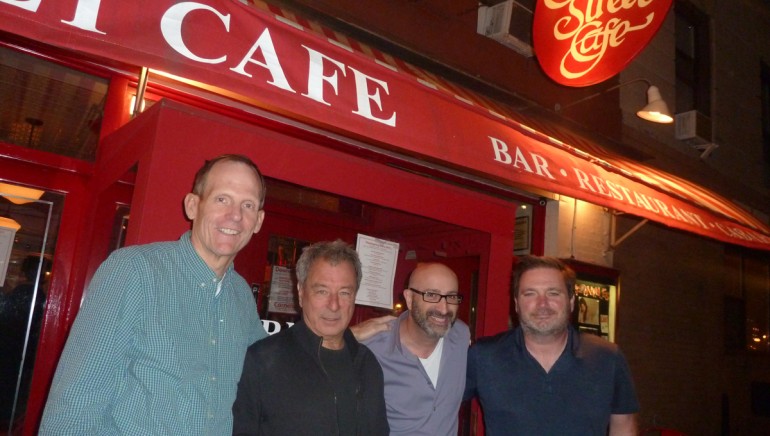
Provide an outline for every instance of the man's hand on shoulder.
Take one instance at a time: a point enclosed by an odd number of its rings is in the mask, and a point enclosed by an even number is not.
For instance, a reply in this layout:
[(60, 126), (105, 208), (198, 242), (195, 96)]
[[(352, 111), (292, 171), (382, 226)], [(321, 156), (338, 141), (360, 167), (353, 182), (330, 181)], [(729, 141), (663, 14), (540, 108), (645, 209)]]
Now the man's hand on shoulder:
[(352, 333), (359, 342), (369, 339), (382, 332), (390, 330), (392, 322), (397, 317), (390, 315), (386, 315), (379, 317), (369, 319), (350, 327)]

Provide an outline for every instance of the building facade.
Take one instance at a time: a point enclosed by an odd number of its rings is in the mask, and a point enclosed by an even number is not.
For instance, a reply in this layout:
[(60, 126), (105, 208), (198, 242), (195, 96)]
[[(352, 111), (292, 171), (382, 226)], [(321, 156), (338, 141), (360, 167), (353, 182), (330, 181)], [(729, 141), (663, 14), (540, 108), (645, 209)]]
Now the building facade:
[[(540, 68), (527, 29), (540, 2), (393, 1), (137, 2), (120, 7), (97, 1), (25, 2), (1, 1), (0, 50), (3, 101), (9, 102), (0, 120), (0, 182), (40, 191), (13, 193), (3, 186), (2, 215), (22, 226), (7, 234), (4, 295), (22, 283), (24, 258), (38, 258), (33, 294), (15, 372), (3, 390), (13, 394), (3, 423), (23, 434), (34, 434), (61, 348), (92, 272), (111, 250), (122, 245), (175, 238), (188, 227), (177, 206), (202, 160), (227, 151), (252, 156), (268, 178), (267, 222), (235, 263), (254, 288), (258, 311), (278, 329), (297, 314), (280, 308), (274, 276), (291, 265), (303, 243), (338, 237), (354, 242), (358, 234), (398, 243), (392, 307), (358, 307), (357, 320), (394, 310), (405, 273), (419, 260), (440, 260), (456, 269), (472, 304), (460, 311), (476, 337), (497, 333), (511, 324), (509, 276), (517, 254), (549, 254), (572, 261), (588, 288), (597, 284), (611, 291), (607, 325), (596, 323), (596, 331), (619, 344), (628, 358), (640, 396), (642, 428), (673, 428), (689, 434), (763, 434), (770, 423), (764, 399), (770, 396), (770, 232), (770, 43), (770, 9), (764, 2), (674, 2), (654, 38), (617, 76), (585, 88), (555, 84)], [(675, 124), (653, 124), (635, 117), (646, 90), (639, 81), (655, 84), (678, 116)], [(490, 38), (479, 24), (486, 9), (508, 3), (515, 25)], [(557, 163), (586, 177), (572, 186), (543, 177)], [(607, 186), (663, 202), (635, 209), (614, 196)], [(477, 428), (477, 414), (463, 410), (463, 432)], [(712, 226), (692, 226), (690, 205)], [(656, 204), (683, 212), (679, 218), (662, 215)]]
[[(534, 59), (521, 54), (499, 38), (485, 38), (472, 27), (480, 12), (473, 2), (411, 2), (395, 5), (375, 1), (364, 6), (342, 1), (312, 2), (294, 1), (287, 6), (327, 14), (392, 44), (391, 49), (420, 53), (423, 64), (495, 99), (507, 101), (525, 114), (535, 112), (633, 160), (669, 172), (706, 187), (738, 203), (765, 222), (770, 212), (769, 183), (767, 65), (770, 55), (769, 10), (766, 2), (748, 2), (675, 1), (663, 25), (647, 47), (613, 80), (583, 89), (558, 88), (544, 78)], [(629, 359), (642, 403), (641, 427), (675, 428), (688, 434), (764, 434), (769, 423), (766, 409), (757, 404), (766, 400), (769, 359), (765, 334), (767, 322), (769, 273), (767, 252), (743, 249), (649, 223), (641, 226), (638, 218), (560, 195), (549, 201), (544, 238), (544, 253), (610, 267), (620, 272), (621, 294), (618, 306), (616, 339)], [(678, 117), (676, 124), (663, 125), (647, 123), (633, 114), (644, 103), (641, 86), (627, 83), (642, 77), (657, 85)], [(532, 11), (533, 2), (519, 1), (513, 6)], [(520, 40), (525, 33), (509, 27), (508, 33)], [(481, 5), (493, 6), (501, 2), (481, 1)], [(557, 110), (588, 97), (583, 103)], [(602, 91), (621, 84), (613, 93)]]

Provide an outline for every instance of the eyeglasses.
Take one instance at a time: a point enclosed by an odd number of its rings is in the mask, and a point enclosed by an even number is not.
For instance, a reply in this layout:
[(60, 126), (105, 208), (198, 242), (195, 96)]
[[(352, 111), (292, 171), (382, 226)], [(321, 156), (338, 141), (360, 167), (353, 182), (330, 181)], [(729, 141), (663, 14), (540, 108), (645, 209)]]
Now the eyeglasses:
[(446, 299), (447, 304), (458, 305), (463, 301), (463, 296), (459, 294), (453, 294), (443, 295), (436, 292), (431, 291), (427, 291), (423, 292), (409, 287), (408, 289), (413, 292), (420, 294), (425, 302), (434, 303), (440, 302), (442, 298)]

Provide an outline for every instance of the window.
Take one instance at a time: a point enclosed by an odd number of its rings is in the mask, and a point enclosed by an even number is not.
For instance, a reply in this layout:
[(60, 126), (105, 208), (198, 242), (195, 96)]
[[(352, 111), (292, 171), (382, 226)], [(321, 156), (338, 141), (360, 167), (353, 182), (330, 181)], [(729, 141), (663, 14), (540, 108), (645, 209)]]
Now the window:
[(107, 80), (55, 64), (8, 48), (0, 47), (0, 100), (3, 104), (0, 113), (0, 141), (94, 162), (108, 84)]
[[(728, 281), (728, 297), (725, 306), (725, 338), (727, 351), (737, 351), (739, 344), (743, 345), (745, 350), (756, 353), (770, 354), (770, 256), (766, 253), (762, 253), (737, 247), (729, 247), (726, 253), (726, 265), (729, 272)], [(726, 337), (730, 335), (739, 335), (742, 337)], [(738, 326), (743, 326), (743, 333), (739, 330)], [(736, 318), (741, 315), (743, 319)]]
[(678, 0), (675, 5), (676, 75), (676, 112), (680, 113), (692, 110), (696, 110), (702, 114), (711, 117), (711, 73), (710, 50), (710, 36), (708, 16), (686, 1)]
[(770, 188), (770, 66), (762, 61), (761, 68), (761, 104), (762, 108), (761, 113), (762, 136), (763, 150), (763, 157), (765, 164), (765, 185)]

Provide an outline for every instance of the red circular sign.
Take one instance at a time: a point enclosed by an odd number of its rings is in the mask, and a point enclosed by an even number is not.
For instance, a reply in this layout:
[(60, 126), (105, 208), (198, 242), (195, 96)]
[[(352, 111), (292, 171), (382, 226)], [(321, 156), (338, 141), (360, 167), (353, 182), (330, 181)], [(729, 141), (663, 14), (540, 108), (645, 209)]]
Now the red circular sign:
[(664, 21), (673, 0), (538, 0), (534, 15), (533, 38), (535, 52), (541, 66), (547, 75), (560, 84), (576, 87), (587, 86), (606, 80), (621, 71), (649, 43)]

